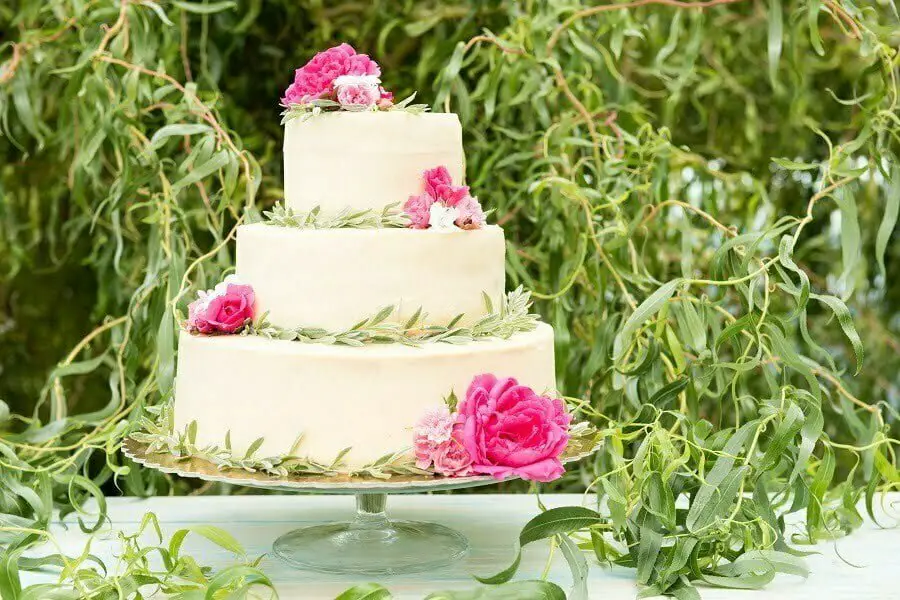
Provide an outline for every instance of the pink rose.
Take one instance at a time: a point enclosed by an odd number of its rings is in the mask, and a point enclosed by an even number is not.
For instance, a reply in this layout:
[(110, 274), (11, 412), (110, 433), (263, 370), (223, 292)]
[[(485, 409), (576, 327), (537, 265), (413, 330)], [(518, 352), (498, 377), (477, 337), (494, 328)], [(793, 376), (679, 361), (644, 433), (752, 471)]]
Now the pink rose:
[(473, 196), (468, 196), (456, 205), (459, 215), (454, 223), (462, 229), (470, 230), (473, 229), (478, 229), (484, 226), (486, 218), (479, 202)]
[(472, 460), (472, 470), (477, 473), (490, 474), (499, 480), (515, 474), (527, 480), (546, 482), (559, 478), (564, 472), (560, 457), (568, 441), (568, 428), (571, 418), (561, 400), (539, 396), (531, 388), (519, 385), (514, 378), (498, 379), (490, 373), (474, 377), (464, 400), (460, 403), (457, 424), (462, 426), (461, 439)]
[(375, 105), (379, 98), (379, 93), (376, 87), (368, 85), (344, 85), (338, 87), (337, 94), (337, 100), (344, 109), (354, 109), (367, 108)]
[(427, 192), (416, 196), (410, 196), (404, 205), (403, 209), (410, 219), (410, 227), (417, 229), (428, 229), (430, 222), (430, 209), (435, 200)]
[(377, 63), (364, 54), (357, 54), (353, 47), (345, 43), (318, 53), (305, 65), (295, 71), (294, 82), (287, 88), (281, 103), (286, 106), (293, 104), (303, 104), (315, 99), (334, 96), (333, 82), (337, 77), (349, 75), (359, 76), (368, 75), (376, 77), (380, 75), (380, 68)]
[(472, 458), (462, 442), (462, 427), (457, 425), (451, 438), (439, 446), (433, 454), (433, 458), (434, 468), (437, 473), (444, 476), (467, 476), (472, 474)]
[(200, 292), (198, 299), (188, 306), (189, 316), (187, 322), (187, 327), (190, 331), (207, 334), (216, 333), (234, 333), (241, 329), (249, 319), (253, 319), (253, 307), (255, 298), (252, 286), (226, 282), (217, 286), (215, 290), (207, 292)]

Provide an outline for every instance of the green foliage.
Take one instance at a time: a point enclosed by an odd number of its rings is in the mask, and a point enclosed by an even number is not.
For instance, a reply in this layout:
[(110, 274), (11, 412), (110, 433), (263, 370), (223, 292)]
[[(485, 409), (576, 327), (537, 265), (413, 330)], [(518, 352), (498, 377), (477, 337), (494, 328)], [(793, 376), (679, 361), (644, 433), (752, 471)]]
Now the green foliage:
[[(167, 542), (163, 537), (156, 514), (147, 512), (137, 531), (131, 534), (118, 532), (119, 547), (116, 553), (119, 565), (112, 571), (98, 558), (90, 554), (90, 543), (86, 546), (83, 554), (77, 557), (56, 554), (38, 558), (22, 557), (23, 547), (5, 552), (0, 567), (0, 597), (11, 600), (76, 600), (86, 598), (126, 598), (139, 597), (140, 590), (151, 590), (166, 597), (183, 599), (206, 598), (270, 598), (277, 597), (272, 582), (259, 567), (260, 558), (250, 559), (239, 542), (223, 529), (210, 526), (195, 526), (177, 530)], [(238, 563), (215, 573), (192, 558), (181, 551), (186, 536), (200, 536), (237, 557)], [(60, 579), (68, 584), (63, 588), (54, 583), (34, 584), (23, 589), (19, 571), (36, 571), (49, 566), (61, 569)], [(41, 536), (54, 543), (53, 537), (46, 532), (36, 531)]]
[[(597, 491), (603, 502), (595, 520), (544, 531), (571, 561), (578, 597), (582, 555), (571, 546), (592, 550), (600, 561), (631, 566), (647, 592), (695, 598), (694, 584), (758, 588), (778, 572), (803, 573), (791, 545), (842, 536), (860, 524), (859, 500), (871, 511), (877, 494), (900, 484), (895, 453), (900, 356), (897, 220), (900, 191), (896, 8), (891, 0), (864, 4), (851, 0), (712, 1), (690, 6), (674, 0), (582, 6), (570, 0), (459, 3), (278, 1), (196, 2), (25, 0), (0, 6), (0, 350), (0, 543), (0, 579), (15, 596), (22, 551), (43, 538), (52, 506), (78, 512), (87, 531), (101, 525), (106, 511), (88, 515), (86, 501), (120, 489), (130, 494), (184, 493), (191, 484), (124, 464), (116, 448), (144, 411), (172, 389), (176, 314), (192, 290), (210, 287), (231, 265), (233, 227), (281, 199), (279, 97), (294, 67), (334, 41), (349, 41), (379, 58), (387, 87), (460, 113), (466, 137), (467, 180), (507, 231), (509, 283), (534, 289), (539, 311), (555, 328), (559, 383), (604, 435), (604, 450), (549, 489)], [(250, 563), (196, 585), (264, 581)], [(787, 539), (783, 516), (800, 511), (806, 515), (806, 534)], [(71, 590), (89, 565), (85, 557), (60, 578)]]

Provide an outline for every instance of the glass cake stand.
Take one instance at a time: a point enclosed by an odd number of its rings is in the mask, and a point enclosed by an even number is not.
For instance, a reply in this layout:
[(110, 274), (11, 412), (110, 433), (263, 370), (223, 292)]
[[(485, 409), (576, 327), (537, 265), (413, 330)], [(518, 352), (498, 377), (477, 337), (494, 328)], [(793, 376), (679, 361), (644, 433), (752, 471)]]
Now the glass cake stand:
[[(308, 475), (279, 477), (257, 472), (219, 470), (213, 463), (196, 458), (180, 459), (172, 455), (148, 452), (146, 444), (128, 438), (123, 445), (123, 453), (138, 464), (178, 476), (259, 488), (291, 492), (356, 495), (356, 515), (352, 520), (301, 527), (278, 537), (273, 544), (273, 553), (289, 564), (302, 569), (341, 574), (388, 575), (419, 572), (449, 565), (465, 555), (469, 547), (467, 539), (460, 532), (436, 523), (388, 519), (385, 511), (388, 494), (405, 494), (476, 487), (498, 483), (492, 476), (446, 478), (395, 475), (386, 480), (368, 476), (330, 476)], [(592, 454), (597, 448), (568, 449), (562, 462), (573, 462)]]

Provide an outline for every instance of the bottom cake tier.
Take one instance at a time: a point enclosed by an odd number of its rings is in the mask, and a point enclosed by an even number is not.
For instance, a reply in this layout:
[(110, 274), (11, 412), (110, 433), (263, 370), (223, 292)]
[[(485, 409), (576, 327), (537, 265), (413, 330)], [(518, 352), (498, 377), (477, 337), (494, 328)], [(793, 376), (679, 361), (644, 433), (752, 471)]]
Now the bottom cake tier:
[(386, 455), (412, 446), (412, 426), (429, 409), (439, 407), (452, 390), (461, 399), (475, 374), (492, 373), (500, 377), (513, 377), (538, 392), (551, 392), (555, 389), (553, 331), (548, 324), (539, 324), (534, 331), (518, 334), (508, 339), (488, 339), (461, 345), (434, 343), (413, 347), (396, 344), (370, 345), (363, 347), (316, 345), (251, 336), (197, 336), (184, 332), (180, 335), (174, 408), (175, 426), (179, 431), (196, 421), (196, 444), (223, 446), (227, 433), (234, 454), (242, 454), (257, 438), (264, 438), (256, 456), (295, 455), (329, 465), (344, 449), (351, 448), (343, 460), (346, 470), (356, 470)]

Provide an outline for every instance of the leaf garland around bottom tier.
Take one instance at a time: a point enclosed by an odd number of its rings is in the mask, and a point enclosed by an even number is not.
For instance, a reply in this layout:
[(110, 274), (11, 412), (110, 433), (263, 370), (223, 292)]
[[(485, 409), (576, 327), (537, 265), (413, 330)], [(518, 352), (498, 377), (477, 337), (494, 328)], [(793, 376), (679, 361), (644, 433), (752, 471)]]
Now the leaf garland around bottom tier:
[[(148, 445), (147, 454), (169, 454), (180, 460), (198, 459), (212, 463), (220, 470), (241, 470), (251, 473), (260, 472), (277, 477), (302, 476), (335, 476), (339, 474), (345, 458), (352, 448), (345, 448), (328, 464), (294, 455), (302, 442), (302, 434), (297, 438), (288, 454), (263, 457), (255, 456), (264, 441), (263, 437), (257, 438), (243, 454), (236, 453), (231, 447), (230, 432), (226, 433), (223, 446), (212, 444), (201, 446), (196, 443), (198, 426), (196, 421), (192, 421), (181, 431), (176, 431), (173, 408), (174, 403), (171, 399), (159, 406), (146, 407), (147, 412), (156, 416), (156, 420), (143, 416), (140, 422), (141, 430), (129, 434), (131, 439)], [(352, 477), (370, 477), (387, 480), (396, 475), (439, 477), (434, 471), (417, 467), (411, 448), (404, 448), (395, 452), (387, 454), (370, 463), (344, 473)], [(562, 458), (572, 460), (593, 453), (599, 446), (602, 435), (587, 421), (573, 424), (569, 429), (569, 442)]]
[(360, 346), (372, 343), (398, 343), (410, 346), (432, 343), (466, 344), (493, 337), (507, 339), (517, 333), (533, 331), (539, 322), (539, 315), (528, 312), (531, 305), (531, 293), (520, 286), (501, 299), (500, 307), (495, 308), (489, 296), (483, 292), (483, 297), (486, 314), (469, 327), (458, 325), (464, 314), (458, 315), (445, 326), (424, 325), (427, 314), (420, 308), (403, 324), (386, 321), (398, 308), (393, 305), (384, 307), (373, 316), (361, 321), (346, 331), (330, 332), (324, 329), (307, 327), (289, 328), (278, 327), (266, 321), (266, 315), (249, 324), (241, 331), (241, 335), (256, 335), (268, 338), (318, 344)]

